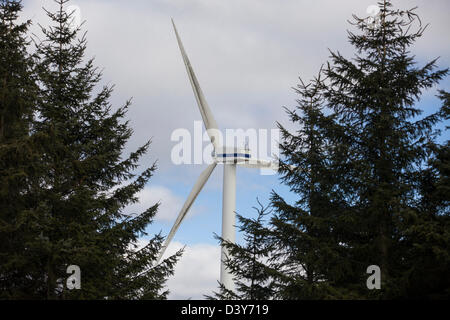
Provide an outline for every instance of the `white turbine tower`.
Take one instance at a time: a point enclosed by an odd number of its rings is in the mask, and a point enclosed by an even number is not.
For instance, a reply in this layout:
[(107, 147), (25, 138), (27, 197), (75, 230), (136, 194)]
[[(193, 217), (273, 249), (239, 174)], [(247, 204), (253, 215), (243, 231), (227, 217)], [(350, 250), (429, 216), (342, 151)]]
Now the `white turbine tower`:
[[(172, 18), (172, 22), (176, 37), (192, 88), (206, 129), (214, 148), (213, 157), (214, 162), (203, 171), (195, 184), (181, 210), (172, 228), (161, 249), (158, 259), (159, 262), (185, 216), (210, 176), (217, 164), (223, 164), (224, 168), (223, 179), (222, 227), (222, 239), (235, 243), (235, 217), (236, 195), (236, 166), (241, 165), (245, 167), (256, 168), (276, 168), (275, 164), (268, 160), (252, 159), (248, 148), (239, 148), (222, 146), (220, 142), (218, 127), (204, 96), (184, 48), (173, 20)], [(228, 254), (226, 249), (222, 245), (221, 258), (221, 265), (220, 282), (229, 290), (234, 291), (234, 283), (231, 275), (225, 265), (224, 262)]]

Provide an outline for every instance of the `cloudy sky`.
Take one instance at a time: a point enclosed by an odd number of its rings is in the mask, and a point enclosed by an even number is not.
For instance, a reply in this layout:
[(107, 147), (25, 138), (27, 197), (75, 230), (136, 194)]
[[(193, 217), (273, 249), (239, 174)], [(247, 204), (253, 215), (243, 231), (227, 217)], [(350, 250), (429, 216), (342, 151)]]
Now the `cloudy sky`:
[[(151, 235), (160, 231), (166, 235), (197, 178), (206, 165), (175, 165), (171, 160), (171, 151), (175, 144), (170, 138), (173, 131), (181, 127), (193, 132), (194, 121), (201, 120), (169, 19), (174, 18), (185, 47), (216, 120), (221, 128), (274, 129), (276, 120), (289, 127), (283, 106), (294, 107), (296, 97), (292, 89), (301, 77), (305, 80), (311, 79), (330, 55), (327, 49), (338, 50), (347, 57), (352, 56), (352, 49), (347, 42), (347, 30), (354, 30), (348, 22), (354, 14), (365, 18), (367, 6), (376, 4), (375, 0), (188, 0), (75, 0), (68, 3), (79, 8), (88, 40), (87, 57), (95, 57), (96, 65), (103, 70), (103, 83), (116, 85), (111, 104), (119, 106), (132, 96), (134, 104), (128, 115), (134, 134), (127, 147), (126, 152), (134, 150), (152, 137), (151, 151), (141, 161), (143, 169), (158, 160), (158, 170), (147, 187), (140, 194), (141, 203), (127, 210), (139, 211), (161, 200), (162, 205), (155, 222), (147, 229)], [(176, 269), (175, 276), (169, 280), (170, 299), (199, 298), (216, 290), (219, 276), (219, 249), (213, 234), (221, 234), (221, 207), (222, 169), (219, 165), (212, 175), (174, 239), (169, 254), (186, 245), (186, 251)], [(423, 38), (418, 41), (412, 50), (420, 64), (439, 56), (438, 66), (444, 68), (450, 65), (450, 50), (448, 39), (450, 2), (446, 0), (404, 0), (393, 2), (401, 8), (418, 6), (422, 21), (430, 24)], [(277, 176), (263, 176), (256, 170), (239, 168), (237, 175), (237, 213), (252, 217), (257, 198), (266, 205), (272, 189), (293, 200), (286, 187), (280, 185)], [(24, 0), (23, 18), (32, 19), (34, 23), (32, 30), (40, 37), (37, 22), (46, 27), (49, 22), (41, 7), (52, 10), (56, 7), (52, 0)], [(434, 96), (437, 89), (450, 88), (448, 79), (425, 94), (420, 103), (426, 114), (436, 109), (439, 103)]]

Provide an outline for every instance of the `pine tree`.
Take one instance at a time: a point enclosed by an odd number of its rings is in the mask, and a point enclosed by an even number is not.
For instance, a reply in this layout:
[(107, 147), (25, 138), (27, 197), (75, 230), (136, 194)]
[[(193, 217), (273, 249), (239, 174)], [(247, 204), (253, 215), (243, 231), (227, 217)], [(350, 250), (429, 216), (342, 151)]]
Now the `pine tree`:
[(212, 296), (205, 296), (209, 299), (213, 299), (228, 300), (232, 299), (251, 300), (266, 300), (271, 298), (273, 294), (271, 282), (270, 270), (266, 265), (270, 257), (269, 256), (271, 249), (268, 245), (267, 231), (264, 227), (265, 217), (269, 214), (268, 207), (264, 207), (258, 200), (259, 207), (254, 208), (257, 212), (257, 217), (254, 219), (246, 218), (238, 214), (237, 215), (239, 226), (239, 230), (244, 232), (244, 239), (245, 245), (234, 244), (224, 240), (217, 236), (220, 243), (228, 249), (229, 255), (225, 262), (230, 271), (237, 278), (236, 288), (236, 292), (232, 292), (219, 283), (219, 292), (214, 292)]
[[(317, 78), (307, 85), (301, 82), (297, 91), (300, 97), (297, 108), (288, 112), (291, 120), (298, 128), (293, 134), (283, 128), (281, 179), (299, 199), (291, 205), (276, 193), (272, 194), (273, 217), (264, 229), (272, 247), (268, 269), (278, 271), (271, 274), (275, 288), (274, 299), (347, 299), (427, 297), (448, 297), (448, 254), (449, 248), (447, 182), (446, 175), (448, 146), (435, 146), (439, 131), (435, 127), (441, 120), (448, 120), (448, 94), (441, 92), (444, 105), (439, 112), (420, 118), (422, 111), (418, 106), (422, 92), (429, 89), (447, 75), (448, 69), (436, 70), (436, 59), (419, 68), (408, 50), (425, 30), (414, 10), (396, 10), (388, 0), (380, 2), (380, 24), (375, 28), (364, 19), (354, 16), (354, 24), (359, 30), (359, 35), (349, 31), (349, 41), (355, 48), (356, 54), (353, 59), (347, 59), (338, 52), (331, 52), (330, 61)], [(381, 290), (370, 290), (366, 287), (367, 269), (371, 265), (378, 265), (381, 270)], [(240, 281), (248, 280), (245, 275), (235, 274)], [(256, 231), (244, 228), (244, 232), (255, 233)]]
[[(346, 180), (346, 169), (336, 167), (344, 159), (344, 150), (337, 150), (337, 141), (346, 141), (343, 133), (334, 121), (335, 114), (326, 115), (325, 104), (323, 70), (321, 69), (317, 77), (306, 85), (300, 78), (300, 83), (295, 90), (299, 97), (295, 111), (286, 109), (290, 120), (300, 128), (293, 134), (279, 124), (283, 140), (280, 146), (284, 159), (280, 165), (281, 180), (299, 197), (295, 204), (288, 204), (277, 192), (272, 192), (272, 205), (276, 213), (270, 221), (274, 246), (272, 269), (279, 270), (276, 277), (277, 289), (276, 297), (282, 299), (323, 299), (329, 297), (342, 297), (345, 293), (338, 293), (333, 289), (351, 270), (340, 245), (339, 235), (344, 227), (337, 218), (347, 208), (341, 199), (343, 191), (335, 188), (335, 180)], [(331, 276), (334, 281), (323, 281)]]
[(37, 88), (35, 84), (34, 71), (35, 57), (26, 52), (29, 45), (26, 35), (30, 22), (18, 23), (18, 17), (22, 8), (21, 1), (1, 0), (0, 5), (0, 298), (20, 298), (24, 290), (32, 290), (34, 282), (30, 281), (30, 277), (38, 277), (31, 262), (29, 261), (25, 243), (36, 236), (28, 222), (32, 212), (33, 196), (30, 192), (30, 182), (38, 169), (35, 161), (38, 157), (33, 141), (30, 135), (36, 101)]
[[(340, 232), (344, 236), (341, 242), (346, 249), (346, 255), (351, 262), (352, 274), (347, 274), (343, 287), (366, 297), (377, 297), (390, 298), (407, 296), (409, 284), (405, 277), (415, 260), (408, 259), (414, 250), (408, 243), (408, 233), (404, 223), (412, 216), (424, 216), (417, 204), (417, 179), (422, 175), (427, 156), (426, 147), (435, 137), (433, 130), (436, 123), (442, 120), (440, 111), (418, 120), (422, 112), (417, 105), (422, 92), (437, 83), (448, 73), (448, 69), (435, 71), (435, 59), (418, 68), (413, 58), (408, 50), (427, 28), (421, 26), (419, 18), (414, 10), (395, 10), (389, 1), (379, 2), (380, 9), (380, 27), (374, 29), (367, 25), (365, 19), (355, 17), (355, 23), (362, 34), (349, 33), (349, 40), (358, 53), (353, 61), (345, 58), (338, 53), (331, 52), (331, 63), (325, 71), (328, 81), (325, 96), (328, 108), (332, 110), (337, 124), (346, 137), (344, 141), (336, 141), (338, 147), (344, 145), (346, 159), (342, 162), (348, 169), (349, 179), (339, 180), (336, 185), (342, 190), (350, 190), (342, 198), (348, 208), (340, 218), (350, 227)], [(368, 293), (364, 282), (366, 268), (373, 263), (381, 268), (381, 290)], [(419, 23), (417, 31), (411, 32), (415, 23)]]
[[(113, 87), (97, 89), (102, 75), (94, 66), (93, 59), (85, 60), (86, 39), (85, 34), (79, 38), (80, 28), (71, 28), (72, 13), (64, 11), (67, 0), (58, 0), (59, 10), (54, 13), (46, 11), (54, 26), (42, 29), (44, 40), (37, 45), (36, 80), (39, 88), (35, 110), (36, 116), (30, 134), (38, 154), (36, 176), (26, 184), (33, 199), (26, 221), (28, 238), (23, 247), (13, 248), (27, 256), (27, 263), (34, 267), (23, 276), (32, 284), (27, 288), (21, 287), (16, 289), (16, 297), (32, 299), (165, 299), (169, 291), (164, 291), (165, 282), (172, 272), (181, 251), (156, 265), (156, 259), (163, 240), (160, 235), (153, 236), (142, 249), (137, 249), (137, 239), (148, 234), (144, 230), (152, 221), (158, 209), (158, 203), (141, 213), (124, 214), (124, 207), (139, 200), (135, 195), (144, 188), (156, 169), (154, 165), (137, 174), (138, 160), (149, 151), (150, 140), (128, 156), (123, 158), (123, 149), (133, 132), (125, 118), (130, 102), (114, 110), (109, 101)], [(68, 290), (66, 280), (70, 274), (66, 273), (68, 265), (78, 265), (81, 271), (81, 290)]]

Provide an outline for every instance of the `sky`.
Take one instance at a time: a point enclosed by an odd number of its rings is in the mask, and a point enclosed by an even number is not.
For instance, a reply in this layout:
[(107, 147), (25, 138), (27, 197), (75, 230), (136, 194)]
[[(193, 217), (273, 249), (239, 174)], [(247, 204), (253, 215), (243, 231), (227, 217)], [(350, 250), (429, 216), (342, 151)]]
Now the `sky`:
[[(283, 107), (293, 108), (296, 103), (295, 87), (299, 77), (307, 81), (316, 75), (321, 65), (329, 59), (329, 48), (351, 58), (354, 52), (347, 40), (347, 30), (356, 31), (348, 22), (354, 14), (366, 18), (368, 6), (377, 4), (375, 0), (169, 0), (72, 0), (67, 5), (78, 6), (83, 30), (87, 32), (87, 58), (94, 57), (96, 66), (103, 70), (102, 84), (116, 86), (110, 102), (115, 107), (119, 107), (132, 97), (133, 104), (127, 116), (134, 133), (124, 151), (126, 155), (152, 138), (150, 151), (141, 160), (141, 171), (157, 161), (158, 169), (149, 183), (139, 195), (140, 203), (126, 209), (130, 212), (142, 211), (160, 200), (161, 206), (154, 223), (148, 228), (149, 238), (161, 231), (163, 235), (167, 235), (187, 196), (206, 164), (173, 164), (171, 152), (177, 142), (171, 141), (171, 135), (177, 129), (184, 128), (193, 134), (194, 122), (201, 119), (177, 44), (170, 17), (174, 19), (188, 55), (213, 114), (221, 129), (245, 129), (268, 130), (275, 129), (277, 121), (288, 128), (292, 129)], [(214, 234), (221, 234), (222, 188), (222, 166), (217, 166), (177, 233), (166, 254), (170, 254), (185, 246), (184, 253), (167, 285), (170, 290), (169, 299), (200, 299), (216, 290), (220, 271), (220, 250)], [(424, 23), (431, 23), (424, 35), (411, 50), (420, 66), (438, 56), (437, 66), (444, 69), (450, 65), (450, 48), (448, 41), (450, 2), (446, 0), (393, 0), (395, 7), (403, 9), (418, 6), (417, 12)], [(267, 205), (272, 189), (290, 201), (296, 199), (275, 175), (261, 175), (258, 170), (239, 167), (237, 171), (237, 195), (236, 212), (247, 217), (254, 217), (257, 200)], [(47, 26), (50, 22), (42, 9), (55, 10), (53, 0), (25, 0), (22, 19), (33, 19), (31, 30), (38, 38), (42, 38), (38, 25)], [(438, 89), (449, 89), (449, 78), (424, 93), (419, 104), (425, 115), (437, 110), (439, 103), (435, 96)]]

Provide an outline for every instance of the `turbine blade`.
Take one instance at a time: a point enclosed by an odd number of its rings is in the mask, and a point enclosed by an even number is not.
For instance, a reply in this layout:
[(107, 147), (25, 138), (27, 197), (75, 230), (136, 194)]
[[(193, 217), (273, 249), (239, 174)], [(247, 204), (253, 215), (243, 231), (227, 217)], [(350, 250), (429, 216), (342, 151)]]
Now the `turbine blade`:
[(213, 163), (206, 168), (201, 174), (195, 184), (190, 193), (181, 210), (162, 247), (157, 260), (158, 264), (168, 246), (173, 238), (176, 232), (191, 206), (207, 181), (216, 166), (216, 163)]
[(242, 162), (238, 162), (238, 165), (248, 168), (268, 169), (278, 170), (278, 164), (274, 162), (269, 160), (259, 159), (249, 159), (248, 161)]
[(204, 123), (207, 131), (215, 150), (219, 147), (218, 126), (207, 103), (189, 60), (182, 43), (173, 19), (172, 18), (172, 23), (176, 36), (177, 40), (183, 59), (194, 94)]

